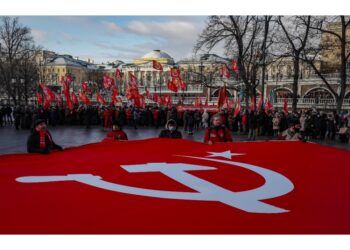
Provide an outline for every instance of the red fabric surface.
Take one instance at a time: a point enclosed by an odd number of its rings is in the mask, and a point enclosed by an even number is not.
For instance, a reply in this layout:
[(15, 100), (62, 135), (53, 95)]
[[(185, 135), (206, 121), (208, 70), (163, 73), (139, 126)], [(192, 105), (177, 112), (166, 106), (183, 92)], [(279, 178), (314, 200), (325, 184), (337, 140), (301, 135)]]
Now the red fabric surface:
[[(67, 149), (63, 152), (56, 152), (49, 155), (29, 154), (0, 155), (0, 234), (27, 234), (178, 234), (326, 234), (350, 234), (350, 170), (349, 165), (350, 155), (348, 151), (331, 148), (315, 144), (296, 142), (244, 142), (208, 145), (194, 141), (162, 139), (150, 139), (137, 141), (109, 141)], [(208, 152), (222, 152), (227, 150), (245, 155), (232, 156), (231, 160), (220, 157), (211, 158), (252, 164), (275, 171), (289, 179), (294, 184), (294, 189), (285, 195), (266, 200), (264, 202), (290, 211), (276, 214), (252, 213), (218, 202), (156, 198), (109, 191), (73, 181), (38, 183), (20, 183), (15, 178), (26, 176), (43, 176), (75, 174), (91, 174), (100, 176), (106, 181), (141, 188), (182, 192), (195, 192), (190, 188), (158, 172), (134, 173), (127, 172), (121, 165), (165, 162), (170, 163), (185, 163), (218, 168), (216, 170), (200, 171), (187, 171), (191, 174), (226, 189), (237, 192), (253, 189), (265, 184), (264, 178), (256, 173), (246, 169), (225, 164), (183, 157), (178, 155), (202, 157), (208, 156)]]

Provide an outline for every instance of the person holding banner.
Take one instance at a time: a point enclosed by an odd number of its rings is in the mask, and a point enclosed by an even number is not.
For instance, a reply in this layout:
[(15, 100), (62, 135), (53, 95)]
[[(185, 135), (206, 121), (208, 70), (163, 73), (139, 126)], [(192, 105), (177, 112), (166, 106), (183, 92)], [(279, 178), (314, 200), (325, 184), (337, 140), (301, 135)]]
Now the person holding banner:
[(166, 125), (166, 129), (162, 130), (159, 135), (159, 138), (182, 138), (182, 136), (181, 132), (177, 130), (177, 124), (175, 120), (171, 119), (169, 119)]
[(223, 124), (221, 114), (217, 114), (212, 117), (212, 126), (211, 126), (205, 130), (204, 138), (204, 142), (210, 144), (212, 144), (222, 142), (232, 142), (232, 138), (230, 130)]
[(112, 131), (108, 132), (107, 137), (107, 138), (111, 138), (115, 140), (128, 140), (127, 134), (123, 131), (121, 126), (119, 122), (118, 121), (114, 121), (112, 125)]

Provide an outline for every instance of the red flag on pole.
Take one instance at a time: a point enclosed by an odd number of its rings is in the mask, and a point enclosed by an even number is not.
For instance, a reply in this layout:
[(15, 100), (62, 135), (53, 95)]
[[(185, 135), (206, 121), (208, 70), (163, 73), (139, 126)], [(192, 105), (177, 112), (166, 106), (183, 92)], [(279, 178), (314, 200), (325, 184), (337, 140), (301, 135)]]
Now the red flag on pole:
[(117, 80), (121, 80), (122, 76), (121, 74), (121, 70), (117, 68), (115, 74), (115, 76)]
[(73, 91), (72, 93), (72, 99), (73, 105), (79, 104), (78, 103), (78, 99), (75, 93)]
[(82, 82), (82, 88), (84, 92), (92, 93), (91, 92), (91, 90), (88, 86), (86, 82)]
[(221, 70), (221, 75), (227, 78), (230, 78), (230, 73), (226, 65), (227, 64), (223, 64)]
[(284, 101), (283, 112), (287, 114), (288, 112), (288, 106), (287, 99), (288, 98), (284, 97)]
[(138, 80), (136, 76), (134, 76), (130, 71), (129, 73), (129, 81), (131, 85), (136, 86), (137, 86), (138, 82)]
[(153, 60), (152, 59), (152, 64), (153, 68), (158, 70), (163, 71), (163, 67), (162, 67), (161, 63), (157, 62), (159, 61)]
[(40, 105), (41, 105), (43, 101), (42, 98), (41, 94), (38, 92), (36, 94), (37, 99), (37, 103)]
[(103, 84), (104, 88), (109, 89), (110, 89), (110, 87), (114, 85), (114, 79), (106, 75), (104, 75), (103, 78)]
[(44, 106), (43, 104), (44, 109), (48, 109), (49, 108), (51, 103), (44, 94), (44, 99), (43, 97), (44, 101)]
[(223, 106), (227, 97), (226, 89), (226, 85), (222, 86), (224, 87), (220, 87), (218, 97), (218, 108), (222, 108), (220, 107)]
[(80, 101), (87, 105), (90, 105), (91, 103), (90, 99), (86, 96), (84, 92), (80, 92), (79, 95), (79, 97)]
[(232, 69), (237, 75), (239, 72), (237, 62), (233, 59), (232, 62)]
[(55, 101), (55, 93), (48, 87), (43, 83), (40, 83), (40, 87), (42, 88), (46, 101), (48, 101), (50, 103), (54, 101)]
[(104, 105), (108, 104), (107, 103), (100, 93), (98, 91), (96, 94), (96, 99), (100, 104)]
[(180, 75), (180, 69), (176, 68), (171, 68), (170, 73), (171, 73), (171, 77), (176, 78), (181, 78)]
[(177, 92), (178, 90), (176, 84), (175, 85), (174, 81), (172, 81), (168, 80), (168, 89), (174, 92)]
[(73, 81), (73, 77), (69, 74), (66, 74), (66, 79), (68, 82), (69, 83)]
[(265, 109), (265, 113), (269, 113), (267, 112), (270, 111), (272, 109), (272, 105), (270, 101), (270, 98), (268, 97), (266, 102)]
[(239, 113), (240, 115), (241, 108), (240, 99), (238, 98), (235, 108), (234, 113), (234, 117), (236, 117)]
[(113, 105), (116, 105), (118, 102), (118, 91), (116, 87), (114, 85), (112, 88), (112, 101)]

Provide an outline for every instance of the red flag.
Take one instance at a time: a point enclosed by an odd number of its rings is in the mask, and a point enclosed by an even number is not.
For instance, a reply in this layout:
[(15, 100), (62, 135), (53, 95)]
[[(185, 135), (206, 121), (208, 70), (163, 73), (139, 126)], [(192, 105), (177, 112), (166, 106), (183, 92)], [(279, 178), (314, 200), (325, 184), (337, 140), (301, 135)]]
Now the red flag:
[(232, 62), (232, 69), (237, 75), (239, 72), (237, 62), (233, 59)]
[(240, 99), (238, 98), (235, 108), (234, 113), (234, 117), (236, 117), (239, 113), (240, 115), (241, 108)]
[(78, 99), (75, 93), (73, 91), (72, 93), (72, 99), (73, 105), (79, 104), (78, 103)]
[(250, 107), (249, 105), (250, 110), (251, 110), (255, 111), (256, 109), (255, 98), (256, 97), (252, 96), (250, 98)]
[(84, 92), (80, 92), (79, 95), (79, 97), (80, 101), (87, 105), (91, 105), (91, 103), (90, 99), (86, 96)]
[(112, 101), (113, 105), (116, 105), (118, 102), (118, 91), (116, 87), (114, 85), (112, 88), (112, 93), (111, 98), (112, 96)]
[(41, 94), (38, 92), (36, 94), (37, 101), (39, 105), (41, 105), (43, 101), (42, 98)]
[(44, 101), (44, 106), (43, 104), (44, 109), (48, 109), (49, 108), (51, 103), (44, 94), (44, 99), (43, 97)]
[(68, 108), (70, 109), (68, 110), (73, 110), (74, 108), (74, 106), (70, 97), (69, 92), (68, 95), (65, 95)]
[(180, 75), (180, 69), (176, 68), (171, 68), (170, 73), (171, 73), (171, 77), (176, 78), (181, 78)]
[(114, 79), (106, 75), (104, 75), (103, 78), (103, 84), (104, 88), (109, 89), (112, 87), (110, 86), (114, 86)]
[(288, 98), (284, 97), (284, 101), (283, 112), (287, 114), (288, 112), (288, 106), (287, 99)]
[(226, 87), (226, 85), (223, 85), (225, 86), (219, 88), (218, 101), (218, 108), (221, 108), (224, 104), (227, 98)]
[(66, 74), (66, 79), (68, 82), (69, 83), (73, 81), (73, 77), (69, 74)]
[(86, 82), (82, 82), (82, 88), (84, 92), (92, 93), (91, 92), (91, 90), (88, 86)]
[(162, 67), (161, 63), (157, 62), (159, 61), (153, 60), (152, 59), (152, 64), (153, 68), (158, 70), (163, 71), (163, 67)]
[(130, 71), (129, 74), (129, 81), (131, 85), (137, 86), (138, 82), (138, 80), (136, 76), (134, 76)]
[(228, 101), (228, 97), (227, 95), (224, 101), (224, 103), (222, 107), (223, 108), (228, 109), (229, 107)]
[(62, 82), (63, 86), (63, 92), (66, 96), (68, 92), (69, 95), (69, 85), (68, 81), (64, 81)]
[(153, 97), (153, 101), (155, 101), (155, 102), (160, 104), (161, 102), (161, 97), (156, 93), (154, 93)]
[(98, 91), (96, 94), (96, 98), (97, 102), (98, 102), (103, 105), (106, 105), (107, 103), (100, 93)]
[(173, 81), (168, 80), (168, 89), (174, 92), (177, 92), (178, 91), (177, 87)]
[(40, 83), (40, 87), (42, 88), (46, 101), (48, 101), (50, 103), (54, 101), (55, 101), (55, 93), (48, 87), (43, 83)]
[[(221, 143), (210, 145), (192, 140), (178, 140), (163, 138), (151, 138), (140, 140), (122, 141), (106, 140), (102, 142), (71, 147), (63, 152), (52, 152), (46, 156), (35, 154), (8, 154), (0, 155), (0, 189), (3, 202), (0, 208), (0, 234), (195, 234), (350, 234), (349, 198), (350, 182), (349, 151), (315, 143), (305, 143), (298, 141), (283, 141), (239, 142)], [(291, 158), (291, 151), (296, 156)]]
[(221, 68), (221, 75), (227, 78), (230, 78), (230, 74), (228, 69), (226, 65), (227, 64), (223, 64)]
[(115, 74), (115, 76), (117, 80), (121, 80), (122, 77), (121, 70), (117, 68)]
[(269, 110), (270, 111), (272, 109), (272, 105), (270, 101), (270, 99), (268, 96), (265, 107), (265, 111), (267, 114)]

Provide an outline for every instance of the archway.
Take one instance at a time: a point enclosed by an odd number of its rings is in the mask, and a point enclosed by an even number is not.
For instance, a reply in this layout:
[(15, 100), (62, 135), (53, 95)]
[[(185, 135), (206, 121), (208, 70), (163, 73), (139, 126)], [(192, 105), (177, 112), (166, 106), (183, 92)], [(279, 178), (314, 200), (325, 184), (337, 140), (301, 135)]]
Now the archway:
[(327, 89), (322, 87), (317, 87), (309, 90), (304, 94), (303, 98), (307, 98), (322, 99), (331, 99), (335, 100), (335, 98), (333, 94)]
[[(210, 95), (213, 97), (218, 97), (219, 91), (219, 89), (217, 89)], [(228, 97), (232, 97), (232, 95), (231, 90), (226, 89), (226, 93)]]

